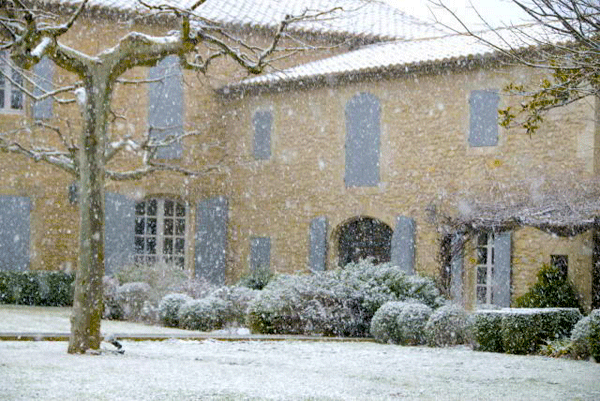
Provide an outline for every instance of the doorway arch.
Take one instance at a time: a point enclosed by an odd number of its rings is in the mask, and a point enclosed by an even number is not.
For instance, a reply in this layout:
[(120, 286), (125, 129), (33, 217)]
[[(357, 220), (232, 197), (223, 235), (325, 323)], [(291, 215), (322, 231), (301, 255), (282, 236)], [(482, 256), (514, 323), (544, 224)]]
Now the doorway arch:
[(363, 216), (359, 216), (348, 221), (340, 226), (338, 230), (338, 262), (340, 266), (344, 266), (350, 263), (355, 263), (367, 258), (372, 258), (375, 264), (389, 262), (391, 259), (391, 242), (393, 231), (386, 223), (374, 218)]

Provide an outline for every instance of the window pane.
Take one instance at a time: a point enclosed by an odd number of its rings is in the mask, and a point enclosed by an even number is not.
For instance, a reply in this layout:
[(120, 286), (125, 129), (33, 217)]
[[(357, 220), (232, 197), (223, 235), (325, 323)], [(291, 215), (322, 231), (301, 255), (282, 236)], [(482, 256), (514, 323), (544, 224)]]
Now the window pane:
[[(0, 108), (4, 108), (5, 106), (5, 93), (4, 89), (0, 89)], [(3, 86), (1, 83), (0, 86)], [(0, 76), (2, 76), (1, 73)]]
[(135, 220), (135, 234), (138, 235), (142, 235), (144, 234), (145, 222), (144, 218), (142, 217), (137, 217)]
[(144, 215), (146, 206), (145, 202), (138, 202), (135, 207), (135, 211), (136, 215)]
[[(13, 86), (11, 93), (11, 108), (18, 110), (22, 109), (23, 105), (23, 95), (21, 91), (17, 87)], [(17, 71), (13, 70), (12, 73), (12, 78), (15, 83), (22, 85), (23, 79), (21, 75)]]
[(479, 247), (481, 248), (477, 248), (477, 263), (480, 264), (487, 264), (487, 248), (483, 247)]
[(157, 200), (153, 199), (148, 202), (148, 206), (147, 213), (148, 215), (155, 216), (157, 213)]
[(143, 254), (144, 252), (144, 242), (145, 242), (143, 237), (135, 237), (135, 253), (138, 254)]
[(186, 210), (185, 209), (185, 205), (181, 203), (177, 203), (176, 206), (176, 216), (179, 217), (184, 217), (185, 215)]
[(152, 255), (156, 254), (156, 239), (154, 238), (146, 238), (146, 248), (147, 254), (152, 254)]
[(185, 233), (185, 219), (177, 219), (176, 226), (176, 235), (183, 236)]
[(157, 219), (155, 218), (148, 218), (147, 221), (147, 228), (146, 233), (150, 235), (156, 235), (157, 233)]
[(166, 254), (173, 254), (173, 239), (171, 238), (165, 238), (164, 241), (164, 248), (163, 253)]
[(477, 289), (477, 303), (479, 304), (483, 304), (487, 303), (487, 300), (486, 296), (487, 292), (487, 288), (484, 286), (478, 286)]
[(183, 238), (177, 238), (175, 244), (175, 253), (178, 254), (182, 254), (184, 253), (184, 249), (185, 243)]
[(176, 265), (182, 268), (183, 268), (184, 264), (184, 257), (177, 257), (175, 261)]
[(167, 216), (173, 216), (174, 210), (174, 205), (173, 201), (167, 200), (165, 200), (164, 205), (164, 215)]
[(478, 246), (487, 246), (488, 240), (488, 235), (484, 233), (485, 234), (480, 234), (478, 237)]
[(479, 266), (477, 269), (477, 284), (486, 284), (487, 282), (487, 268), (483, 266)]
[(173, 235), (173, 227), (174, 223), (172, 219), (165, 219), (164, 222), (164, 235), (169, 235), (169, 236)]

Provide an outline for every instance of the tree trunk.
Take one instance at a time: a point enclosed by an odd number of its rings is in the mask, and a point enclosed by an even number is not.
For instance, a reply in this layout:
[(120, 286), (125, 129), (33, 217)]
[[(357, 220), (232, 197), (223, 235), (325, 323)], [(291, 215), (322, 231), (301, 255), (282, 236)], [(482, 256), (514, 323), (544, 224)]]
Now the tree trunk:
[(91, 71), (85, 81), (85, 93), (80, 100), (83, 110), (84, 128), (81, 135), (81, 144), (79, 165), (80, 175), (80, 192), (79, 196), (80, 218), (80, 241), (78, 265), (76, 276), (74, 300), (71, 321), (71, 334), (68, 349), (68, 353), (84, 353), (90, 349), (99, 349), (101, 340), (100, 330), (103, 307), (104, 245), (104, 156), (108, 105), (110, 98), (108, 79), (99, 66), (98, 71)]

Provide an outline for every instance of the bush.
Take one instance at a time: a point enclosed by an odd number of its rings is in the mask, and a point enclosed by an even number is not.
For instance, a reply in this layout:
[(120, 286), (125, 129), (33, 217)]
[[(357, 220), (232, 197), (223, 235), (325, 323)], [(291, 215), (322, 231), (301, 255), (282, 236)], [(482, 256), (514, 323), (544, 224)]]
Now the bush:
[(246, 275), (242, 277), (238, 283), (238, 287), (239, 286), (245, 287), (254, 290), (262, 290), (274, 276), (272, 272), (270, 271), (268, 266), (264, 267), (260, 265), (257, 269), (252, 271)]
[(564, 338), (571, 331), (576, 323), (581, 317), (579, 310), (574, 308), (556, 308), (534, 309), (523, 308), (521, 309), (506, 309), (502, 310), (502, 319), (500, 333), (502, 338), (503, 348), (507, 353), (518, 354), (524, 354), (535, 353), (542, 344), (562, 338)]
[(479, 351), (496, 352), (504, 352), (503, 342), (501, 334), (502, 314), (500, 310), (482, 310), (476, 312), (473, 316), (472, 335), (474, 343), (474, 349)]
[(146, 303), (150, 298), (151, 289), (150, 285), (144, 282), (131, 282), (118, 287), (116, 294), (116, 301), (119, 307), (123, 312), (123, 318), (127, 320), (138, 321), (142, 320), (143, 314), (142, 315), (143, 309)]
[(142, 282), (146, 283), (150, 286), (150, 290), (148, 294), (150, 301), (157, 303), (168, 293), (176, 291), (180, 293), (179, 288), (183, 286), (188, 280), (188, 276), (182, 268), (173, 264), (160, 262), (152, 264), (135, 264), (123, 266), (114, 273), (114, 277), (118, 280), (121, 285), (134, 282)]
[(167, 294), (160, 302), (158, 307), (159, 311), (159, 319), (162, 324), (168, 327), (177, 327), (179, 324), (179, 320), (178, 315), (181, 308), (184, 304), (192, 300), (193, 299), (186, 294)]
[(260, 292), (243, 286), (225, 286), (213, 291), (210, 296), (218, 298), (222, 300), (226, 303), (228, 312), (227, 323), (235, 323), (239, 325), (245, 324), (248, 309), (250, 304), (258, 294)]
[(537, 281), (529, 290), (529, 291), (515, 300), (515, 306), (519, 308), (549, 308), (554, 307), (577, 308), (581, 310), (581, 306), (579, 300), (575, 291), (568, 279), (558, 267), (554, 267), (544, 264), (537, 274)]
[(197, 300), (192, 300), (186, 303), (180, 308), (178, 316), (179, 323), (179, 327), (190, 330), (210, 331), (222, 328), (227, 321), (229, 316), (227, 308), (227, 303), (221, 299), (213, 296), (210, 296), (205, 298)]
[(73, 302), (73, 290), (74, 274), (57, 271), (26, 271), (22, 272), (10, 271), (0, 272), (0, 303), (18, 304), (42, 306), (70, 306)]
[(467, 343), (470, 338), (470, 324), (468, 316), (465, 310), (461, 307), (455, 304), (448, 304), (438, 309), (432, 313), (425, 326), (426, 339), (429, 346), (448, 346)]
[(371, 321), (370, 334), (377, 340), (381, 342), (387, 342), (405, 345), (417, 345), (425, 343), (425, 326), (432, 312), (431, 308), (417, 301), (412, 301), (408, 300), (403, 302), (389, 302), (383, 305), (375, 314)]
[(580, 320), (574, 327), (572, 331), (570, 353), (572, 357), (579, 359), (587, 359), (591, 357), (597, 362), (600, 363), (600, 309), (595, 309), (588, 316)]
[(444, 303), (432, 280), (416, 276), (408, 276), (398, 267), (389, 264), (375, 265), (368, 259), (356, 264), (350, 264), (343, 268), (310, 275), (281, 275), (274, 278), (254, 300), (249, 309), (247, 324), (252, 331), (261, 333), (314, 334), (359, 337), (368, 335), (372, 318), (377, 310), (384, 304), (391, 301), (401, 301), (413, 298), (431, 307), (437, 307)]
[(117, 291), (119, 287), (119, 283), (117, 279), (109, 276), (103, 276), (103, 318), (108, 319), (115, 320), (119, 320), (124, 318), (124, 312), (120, 303), (117, 298)]

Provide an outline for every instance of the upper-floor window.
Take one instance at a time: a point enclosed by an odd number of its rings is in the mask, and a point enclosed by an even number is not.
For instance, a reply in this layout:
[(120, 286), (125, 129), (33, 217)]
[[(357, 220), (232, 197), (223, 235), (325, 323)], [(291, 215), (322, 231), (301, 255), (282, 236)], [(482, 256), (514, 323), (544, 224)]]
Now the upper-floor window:
[[(175, 138), (183, 132), (184, 95), (183, 90), (183, 79), (179, 63), (179, 59), (175, 56), (168, 56), (149, 71), (149, 79), (153, 82), (149, 83), (149, 98), (148, 125), (151, 138), (158, 140), (167, 140)], [(155, 157), (163, 159), (176, 159), (182, 157), (182, 145), (178, 140), (166, 146), (160, 147)]]
[(254, 133), (253, 138), (253, 154), (255, 159), (260, 160), (268, 160), (271, 156), (271, 136), (273, 120), (272, 112), (268, 110), (261, 110), (254, 113), (252, 120), (253, 129)]
[(19, 87), (23, 85), (23, 76), (11, 65), (10, 60), (6, 52), (0, 52), (0, 111), (5, 112), (17, 112), (23, 110), (23, 94)]
[(183, 268), (185, 263), (186, 227), (187, 209), (184, 203), (168, 199), (149, 199), (136, 203), (135, 210), (135, 262), (149, 264), (160, 262), (172, 263)]
[(469, 144), (472, 147), (496, 146), (498, 142), (498, 112), (499, 96), (497, 91), (493, 90), (475, 90), (471, 92), (469, 101), (470, 109)]
[(380, 143), (380, 103), (378, 98), (368, 93), (359, 93), (350, 99), (346, 105), (345, 114), (346, 122), (345, 161), (345, 183), (347, 187), (358, 186), (377, 186), (380, 180), (379, 171)]

